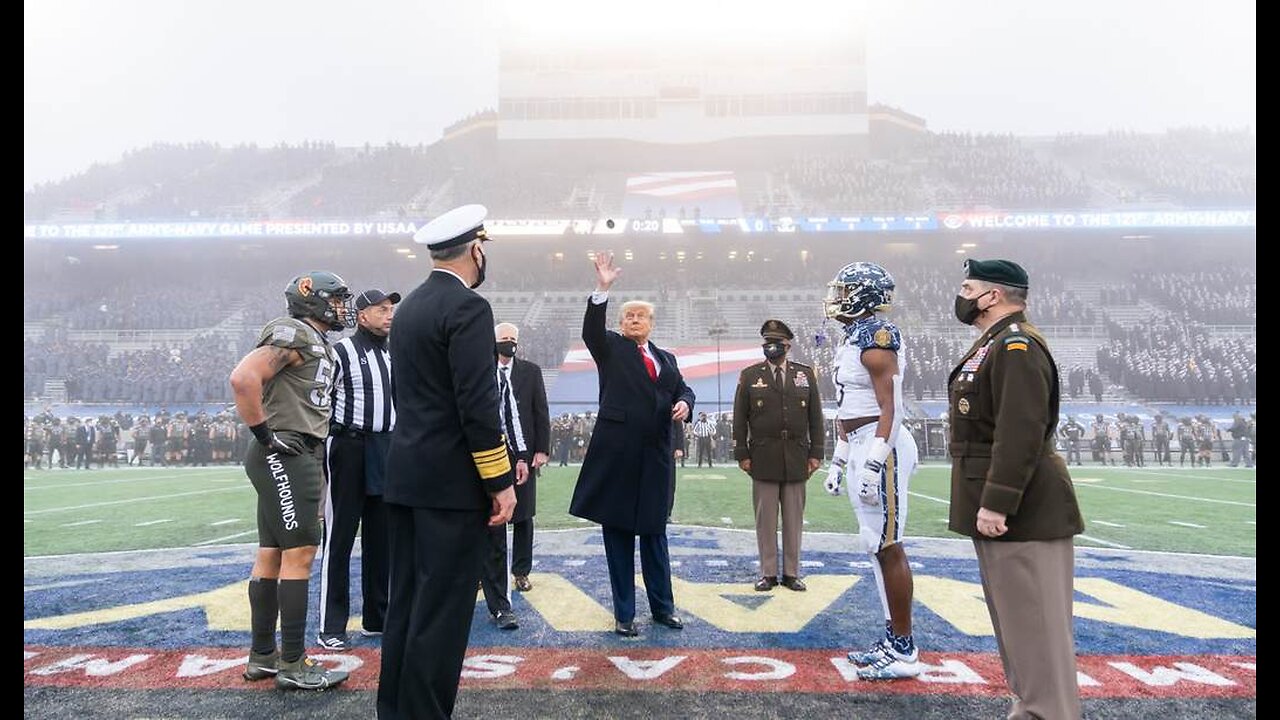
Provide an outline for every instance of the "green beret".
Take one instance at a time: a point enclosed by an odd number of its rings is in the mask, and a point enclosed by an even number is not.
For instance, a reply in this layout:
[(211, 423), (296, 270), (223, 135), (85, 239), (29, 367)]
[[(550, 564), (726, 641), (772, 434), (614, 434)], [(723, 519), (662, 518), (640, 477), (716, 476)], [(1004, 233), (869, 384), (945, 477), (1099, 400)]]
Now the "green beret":
[(761, 328), (760, 333), (763, 338), (767, 340), (790, 340), (794, 339), (794, 335), (788, 326), (780, 320), (770, 319), (765, 322)]
[(1007, 286), (1025, 289), (1029, 287), (1028, 275), (1020, 265), (1008, 260), (978, 260), (970, 259), (965, 261), (964, 266), (967, 278), (989, 282)]

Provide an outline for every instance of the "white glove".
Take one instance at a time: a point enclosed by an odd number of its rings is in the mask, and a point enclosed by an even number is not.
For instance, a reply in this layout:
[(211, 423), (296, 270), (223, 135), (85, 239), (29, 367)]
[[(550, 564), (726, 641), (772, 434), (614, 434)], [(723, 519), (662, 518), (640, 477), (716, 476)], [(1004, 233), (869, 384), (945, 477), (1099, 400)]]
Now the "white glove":
[(848, 443), (841, 438), (834, 449), (832, 461), (829, 467), (827, 478), (824, 482), (824, 489), (833, 496), (840, 496), (841, 488), (845, 478), (847, 466)]
[(881, 482), (885, 462), (892, 449), (884, 438), (877, 437), (872, 440), (865, 462), (857, 471), (856, 476), (859, 482), (858, 496), (862, 503), (869, 506), (878, 506), (881, 501)]
[(835, 458), (830, 464), (827, 476), (824, 482), (824, 487), (829, 494), (835, 496), (839, 496), (841, 492), (841, 487), (844, 481), (846, 472), (846, 461), (842, 458)]

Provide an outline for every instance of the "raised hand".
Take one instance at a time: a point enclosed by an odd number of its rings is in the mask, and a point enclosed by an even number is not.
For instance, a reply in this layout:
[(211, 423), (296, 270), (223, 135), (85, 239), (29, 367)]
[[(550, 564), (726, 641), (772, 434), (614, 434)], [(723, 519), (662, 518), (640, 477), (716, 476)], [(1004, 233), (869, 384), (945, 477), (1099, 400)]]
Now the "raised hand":
[(623, 270), (613, 265), (613, 254), (610, 252), (597, 252), (595, 256), (594, 262), (597, 278), (597, 290), (604, 291), (608, 290), (617, 279)]

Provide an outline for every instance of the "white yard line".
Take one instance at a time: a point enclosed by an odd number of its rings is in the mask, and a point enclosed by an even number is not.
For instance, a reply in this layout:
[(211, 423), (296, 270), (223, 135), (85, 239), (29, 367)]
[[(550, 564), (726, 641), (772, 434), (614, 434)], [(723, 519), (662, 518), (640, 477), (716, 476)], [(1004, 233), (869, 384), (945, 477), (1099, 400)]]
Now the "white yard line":
[(210, 526), (218, 526), (236, 523), (240, 521), (237, 517), (232, 519), (223, 520), (210, 523)]
[(1212, 503), (1256, 508), (1256, 503), (1251, 503), (1198, 497), (1175, 494), (1102, 486), (1090, 484), (1075, 484), (1076, 489), (1097, 489), (1145, 495)]
[(81, 509), (110, 506), (165, 499), (231, 491), (250, 490), (253, 486), (246, 485), (232, 488), (221, 488), (188, 492), (112, 501), (29, 511), (24, 511), (24, 515), (35, 515)]
[(1164, 468), (1163, 473), (1159, 469), (1147, 470), (1136, 470), (1130, 469), (1123, 471), (1129, 473), (1152, 474), (1166, 474), (1166, 477), (1173, 479), (1200, 479), (1214, 481), (1219, 481), (1252, 484), (1256, 484), (1256, 479), (1237, 478), (1233, 478), (1221, 476), (1211, 476), (1181, 472), (1169, 473), (1173, 468)]
[[(137, 477), (74, 483), (67, 483), (48, 485), (24, 486), (24, 491), (69, 488), (125, 483), (153, 481), (169, 479), (175, 479), (187, 476), (192, 473), (185, 473), (181, 474), (157, 475), (147, 477)], [(212, 469), (203, 470), (207, 472)]]
[(134, 527), (143, 527), (173, 522), (173, 519), (160, 519), (157, 520), (142, 522), (134, 524)]
[(1207, 526), (1188, 522), (1178, 521), (1168, 521), (1170, 524), (1178, 526), (1199, 529), (1206, 529)]
[(100, 519), (94, 519), (92, 520), (88, 520), (69, 523), (61, 525), (63, 527), (75, 527), (101, 523), (103, 521)]
[(257, 532), (257, 529), (242, 532), (231, 535), (210, 540), (193, 543), (190, 547), (195, 547), (215, 544), (223, 541), (232, 539)]
[(1092, 524), (1102, 525), (1103, 526), (1117, 528), (1122, 528), (1126, 525), (1099, 520), (1090, 520), (1089, 522)]
[(909, 496), (917, 497), (940, 503), (945, 505), (949, 505), (949, 501), (944, 499), (912, 491), (908, 491)]
[(1079, 534), (1077, 537), (1083, 540), (1099, 544), (1118, 549), (1122, 549), (1129, 550), (1133, 548), (1132, 547), (1121, 544), (1105, 540), (1084, 534)]

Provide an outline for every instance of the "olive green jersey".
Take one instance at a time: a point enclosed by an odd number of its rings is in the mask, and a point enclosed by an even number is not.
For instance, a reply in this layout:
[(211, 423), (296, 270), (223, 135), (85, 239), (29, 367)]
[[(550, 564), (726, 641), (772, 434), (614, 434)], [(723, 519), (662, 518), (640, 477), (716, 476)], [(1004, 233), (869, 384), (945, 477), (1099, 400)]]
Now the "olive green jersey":
[(319, 438), (327, 437), (331, 412), (330, 397), (334, 373), (334, 364), (331, 348), (324, 335), (302, 320), (282, 317), (270, 321), (264, 328), (258, 340), (257, 347), (269, 346), (296, 350), (304, 360), (301, 365), (284, 367), (264, 385), (262, 401), (267, 423), (272, 429), (293, 431)]

